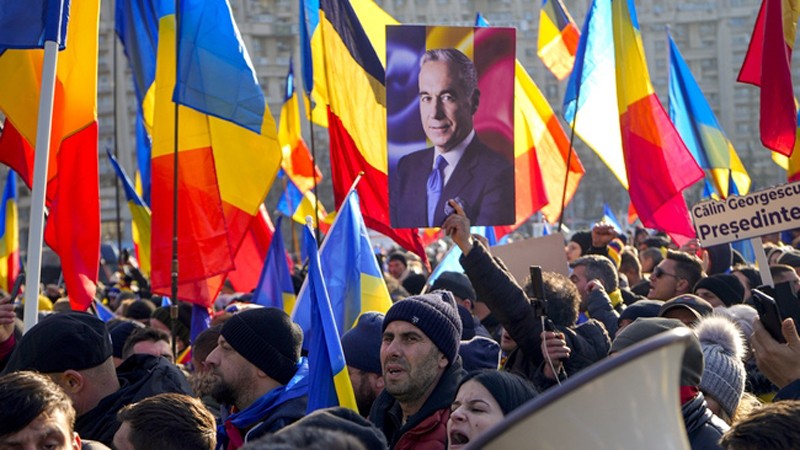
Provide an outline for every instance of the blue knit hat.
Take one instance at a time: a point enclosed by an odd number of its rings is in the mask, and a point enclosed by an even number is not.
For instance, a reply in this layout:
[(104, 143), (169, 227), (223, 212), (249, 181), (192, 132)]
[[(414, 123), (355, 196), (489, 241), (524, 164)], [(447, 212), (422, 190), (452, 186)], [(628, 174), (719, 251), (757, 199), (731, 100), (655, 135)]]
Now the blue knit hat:
[(462, 359), (463, 368), (468, 372), (483, 369), (488, 369), (497, 370), (499, 366), (501, 353), (501, 349), (498, 343), (492, 339), (481, 336), (476, 336), (471, 339), (460, 343), (459, 354)]
[(365, 372), (378, 374), (382, 374), (382, 369), (380, 357), (380, 352), (382, 341), (382, 327), (384, 319), (384, 314), (377, 312), (365, 312), (359, 316), (356, 325), (342, 336), (341, 342), (347, 365)]
[(462, 324), (457, 309), (455, 301), (451, 293), (447, 291), (434, 291), (423, 295), (408, 297), (397, 302), (389, 309), (383, 321), (382, 332), (386, 329), (389, 323), (398, 320), (407, 322), (419, 328), (434, 344), (441, 351), (451, 364), (457, 357), (462, 329)]

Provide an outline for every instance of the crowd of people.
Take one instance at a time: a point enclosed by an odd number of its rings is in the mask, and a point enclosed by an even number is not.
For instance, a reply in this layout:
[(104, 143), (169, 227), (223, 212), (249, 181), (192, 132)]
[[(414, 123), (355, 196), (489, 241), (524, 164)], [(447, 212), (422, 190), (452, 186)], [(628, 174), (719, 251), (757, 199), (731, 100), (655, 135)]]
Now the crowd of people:
[[(0, 302), (0, 448), (114, 449), (459, 449), (469, 445), (517, 408), (601, 360), (663, 332), (686, 326), (694, 332), (681, 364), (680, 395), (673, 406), (681, 411), (688, 441), (693, 449), (792, 449), (800, 442), (800, 335), (792, 318), (782, 321), (780, 340), (765, 329), (752, 302), (752, 290), (763, 285), (759, 272), (728, 245), (702, 249), (695, 240), (679, 248), (665, 236), (640, 229), (628, 238), (604, 223), (573, 234), (565, 246), (570, 276), (545, 271), (540, 280), (516, 280), (483, 238), (470, 234), (470, 222), (458, 203), (451, 202), (455, 213), (445, 219), (442, 229), (461, 251), (461, 271), (443, 272), (430, 284), (424, 268), (398, 249), (383, 260), (393, 304), (386, 312), (364, 312), (341, 340), (358, 411), (337, 407), (308, 412), (309, 364), (303, 349), (303, 332), (283, 310), (253, 305), (229, 283), (216, 302), (212, 326), (191, 339), (191, 306), (181, 303), (176, 318), (167, 307), (124, 284), (104, 300), (118, 317), (106, 322), (91, 313), (70, 311), (57, 286), (48, 286), (40, 301), (51, 306), (35, 326), (22, 335), (19, 318), (22, 311), (7, 294)], [(774, 283), (786, 288), (796, 302), (800, 283), (800, 252), (797, 240), (786, 242), (769, 235), (764, 242)]]

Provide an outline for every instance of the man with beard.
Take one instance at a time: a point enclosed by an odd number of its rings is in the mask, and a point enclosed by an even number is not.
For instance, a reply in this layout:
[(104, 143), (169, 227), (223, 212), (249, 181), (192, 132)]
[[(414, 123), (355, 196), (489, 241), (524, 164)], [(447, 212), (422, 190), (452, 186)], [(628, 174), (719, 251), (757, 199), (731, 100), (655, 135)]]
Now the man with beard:
[(381, 364), (380, 352), (382, 337), (382, 326), (384, 318), (384, 314), (377, 312), (364, 312), (358, 319), (356, 325), (342, 336), (341, 342), (347, 365), (348, 372), (353, 388), (359, 412), (363, 417), (368, 417), (372, 405), (384, 387)]
[(236, 450), (246, 443), (266, 434), (274, 432), (296, 421), (305, 415), (307, 404), (308, 382), (308, 365), (306, 359), (300, 357), (303, 334), (301, 328), (292, 322), (287, 313), (275, 308), (257, 308), (243, 311), (234, 315), (223, 325), (217, 347), (207, 356), (206, 361), (216, 378), (211, 393), (221, 403), (231, 407), (231, 411), (218, 430), (218, 449)]
[(390, 308), (384, 319), (382, 341), (380, 353), (385, 389), (374, 402), (369, 419), (384, 433), (391, 448), (398, 450), (415, 448), (444, 449), (447, 444), (446, 426), (450, 413), (450, 406), (461, 378), (465, 375), (458, 352), (462, 327), (453, 295), (447, 291), (434, 291), (428, 294), (409, 297), (399, 301)]

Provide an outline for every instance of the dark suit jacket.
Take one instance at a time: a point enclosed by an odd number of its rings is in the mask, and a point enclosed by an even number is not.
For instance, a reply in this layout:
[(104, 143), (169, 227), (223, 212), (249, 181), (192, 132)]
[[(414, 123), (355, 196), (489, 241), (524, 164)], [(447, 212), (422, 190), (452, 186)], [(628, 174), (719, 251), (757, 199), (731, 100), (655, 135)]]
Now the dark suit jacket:
[[(473, 225), (500, 225), (515, 223), (514, 173), (513, 165), (504, 158), (486, 146), (476, 136), (466, 149), (454, 171), (444, 187), (435, 211), (434, 226), (441, 226), (445, 219), (445, 204), (447, 200), (458, 197), (461, 201), (467, 216)], [(433, 165), (434, 150), (433, 147), (414, 152), (401, 158), (394, 172), (390, 186), (391, 218), (391, 225), (396, 228), (422, 227), (427, 226), (427, 180)]]

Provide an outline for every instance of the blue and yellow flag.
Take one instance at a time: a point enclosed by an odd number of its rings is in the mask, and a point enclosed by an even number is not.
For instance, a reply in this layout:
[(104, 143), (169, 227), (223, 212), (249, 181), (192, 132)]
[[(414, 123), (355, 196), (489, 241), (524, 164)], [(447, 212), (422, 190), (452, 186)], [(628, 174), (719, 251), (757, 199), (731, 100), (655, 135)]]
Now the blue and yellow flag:
[(713, 187), (712, 191), (722, 199), (734, 194), (747, 194), (751, 181), (732, 144), (725, 134), (672, 37), (668, 35), (670, 51), (669, 115), (684, 142), (697, 163), (706, 171), (706, 187)]
[[(388, 291), (373, 251), (359, 206), (358, 194), (353, 190), (346, 198), (333, 223), (320, 250), (320, 256), (337, 329), (342, 334), (353, 326), (358, 316), (365, 311), (387, 312), (392, 303)], [(304, 336), (311, 332), (311, 301), (307, 280), (300, 292), (292, 319), (303, 328)]]
[(20, 272), (19, 237), (19, 224), (17, 198), (17, 188), (16, 175), (14, 171), (9, 170), (6, 181), (0, 206), (0, 287), (8, 293), (11, 291), (13, 284)]
[(308, 341), (309, 379), (309, 386), (307, 412), (312, 412), (318, 409), (336, 406), (346, 407), (358, 412), (352, 385), (346, 367), (346, 363), (340, 340), (340, 334), (335, 322), (330, 300), (323, 274), (315, 236), (307, 225), (304, 229), (305, 248), (308, 252), (308, 272), (306, 286), (310, 303), (310, 312), (311, 330), (304, 340)]
[(272, 307), (283, 309), (288, 315), (292, 312), (296, 298), (281, 231), (282, 215), (276, 219), (275, 228), (258, 284), (252, 296), (252, 302), (267, 307)]
[(117, 161), (107, 148), (107, 153), (109, 160), (123, 187), (132, 218), (132, 226), (136, 244), (136, 256), (140, 266), (141, 271), (148, 277), (150, 273), (150, 253), (151, 231), (151, 211), (136, 191), (131, 181)]

